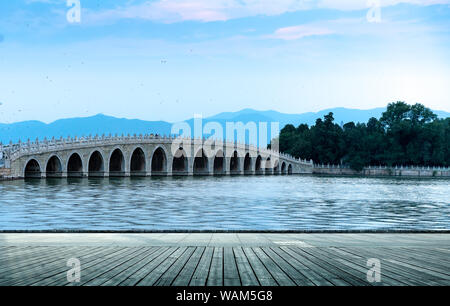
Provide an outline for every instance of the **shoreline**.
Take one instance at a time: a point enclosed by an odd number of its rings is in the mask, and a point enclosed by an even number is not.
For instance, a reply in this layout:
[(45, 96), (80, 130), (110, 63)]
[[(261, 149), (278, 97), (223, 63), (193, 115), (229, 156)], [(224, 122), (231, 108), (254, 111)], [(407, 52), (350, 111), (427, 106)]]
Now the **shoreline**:
[[(355, 171), (354, 173), (336, 173), (332, 172), (326, 173), (327, 172), (306, 173), (292, 174), (289, 176), (302, 176), (325, 177), (347, 177), (370, 178), (390, 178), (423, 179), (450, 179), (450, 171), (444, 171), (447, 173), (444, 175), (415, 175), (403, 174), (397, 175), (369, 174), (359, 173)], [(5, 181), (32, 180), (44, 180), (48, 178), (34, 178), (12, 177), (0, 177), (0, 182)], [(84, 177), (70, 177), (72, 178), (64, 177), (52, 177), (47, 179), (90, 179), (106, 179), (110, 178), (110, 177), (90, 177), (86, 176)], [(163, 177), (176, 177), (174, 176), (161, 176), (159, 175), (155, 176), (151, 176), (133, 177), (132, 178)], [(205, 175), (197, 175), (191, 176), (185, 175), (184, 177), (205, 177)], [(123, 178), (131, 178), (127, 176), (121, 177), (111, 177), (112, 179)], [(264, 175), (244, 175), (249, 177), (256, 176), (266, 176)], [(217, 175), (217, 176), (225, 176), (227, 175)], [(216, 177), (215, 175), (211, 175), (212, 177)], [(175, 176), (178, 177), (182, 177), (184, 176)]]
[(142, 234), (175, 233), (228, 233), (271, 234), (271, 233), (278, 234), (325, 234), (365, 234), (363, 233), (372, 234), (377, 234), (381, 233), (386, 234), (430, 234), (428, 233), (437, 234), (450, 234), (450, 229), (436, 230), (406, 230), (382, 230), (376, 229), (372, 230), (368, 229), (364, 230), (191, 230), (175, 229), (173, 230), (0, 230), (0, 234), (19, 234), (23, 233), (25, 234), (29, 233), (38, 234), (68, 234), (72, 233), (85, 234)]

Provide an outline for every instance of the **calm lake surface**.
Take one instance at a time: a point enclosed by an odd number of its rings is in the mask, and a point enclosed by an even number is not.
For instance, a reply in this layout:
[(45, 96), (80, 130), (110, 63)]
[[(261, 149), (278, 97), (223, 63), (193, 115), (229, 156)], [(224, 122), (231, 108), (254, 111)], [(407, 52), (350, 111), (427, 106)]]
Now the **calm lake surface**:
[(60, 230), (65, 229), (88, 230), (289, 230), (396, 229), (450, 229), (450, 179), (421, 179), (297, 176), (230, 176), (224, 177), (135, 178), (22, 180), (0, 182), (0, 230)]

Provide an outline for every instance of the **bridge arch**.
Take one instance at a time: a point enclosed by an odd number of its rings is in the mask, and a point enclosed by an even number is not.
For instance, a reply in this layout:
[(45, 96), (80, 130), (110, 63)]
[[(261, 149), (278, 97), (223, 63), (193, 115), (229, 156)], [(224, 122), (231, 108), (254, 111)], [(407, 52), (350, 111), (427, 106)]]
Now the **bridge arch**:
[(30, 158), (25, 164), (24, 171), (23, 170), (24, 176), (24, 178), (41, 178), (41, 169), (42, 169), (41, 165), (38, 160), (34, 158)]
[(123, 152), (121, 148), (114, 148), (110, 154), (109, 159), (109, 176), (111, 177), (124, 176), (125, 174), (125, 160)]
[(214, 157), (214, 162), (213, 173), (217, 175), (224, 174), (225, 166), (225, 160), (223, 151), (224, 150), (218, 149), (215, 154)]
[(130, 164), (130, 175), (133, 176), (145, 176), (146, 172), (146, 159), (144, 151), (142, 147), (138, 146), (139, 147), (134, 148), (130, 157), (129, 166)]
[(292, 168), (293, 170), (292, 164), (289, 164), (288, 169), (288, 174), (292, 174)]
[(262, 159), (261, 155), (258, 155), (256, 159), (255, 166), (255, 174), (262, 174)]
[(286, 174), (286, 163), (284, 162), (282, 162), (281, 170), (281, 174)]
[(173, 157), (172, 169), (172, 173), (173, 175), (184, 174), (188, 171), (188, 162), (187, 155), (183, 147), (179, 147), (179, 148), (175, 153)]
[(94, 150), (90, 155), (88, 161), (88, 175), (91, 177), (103, 177), (104, 175), (105, 168), (104, 167), (104, 161), (103, 154), (98, 150)]
[(56, 154), (54, 154), (50, 156), (46, 163), (46, 177), (62, 177), (62, 172), (63, 172), (61, 160)]
[(244, 162), (244, 173), (248, 173), (251, 172), (252, 168), (252, 159), (249, 152), (245, 155)]
[(193, 168), (193, 173), (197, 175), (204, 175), (208, 174), (208, 157), (207, 157), (203, 148), (200, 148), (197, 152), (194, 157)]
[(151, 163), (151, 173), (156, 175), (166, 173), (167, 171), (167, 156), (166, 152), (164, 148), (160, 146), (156, 147), (152, 154)]
[(273, 163), (273, 174), (278, 174), (280, 173), (280, 169), (279, 160), (278, 158), (274, 160)]
[(83, 162), (81, 156), (81, 154), (77, 152), (72, 152), (69, 157), (66, 166), (67, 172), (67, 176), (70, 177), (82, 177), (83, 175)]
[(239, 165), (240, 167), (239, 156), (237, 151), (236, 149), (233, 153), (233, 154), (230, 159), (230, 173), (232, 174), (238, 172), (239, 172)]
[(265, 174), (270, 174), (274, 173), (271, 171), (273, 170), (272, 168), (272, 164), (270, 156), (265, 160), (264, 171), (265, 169)]

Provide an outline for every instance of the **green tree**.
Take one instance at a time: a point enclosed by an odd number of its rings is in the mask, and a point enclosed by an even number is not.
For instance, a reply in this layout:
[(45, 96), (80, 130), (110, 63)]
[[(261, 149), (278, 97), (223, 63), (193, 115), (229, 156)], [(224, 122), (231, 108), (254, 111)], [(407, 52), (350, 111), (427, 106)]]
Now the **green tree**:
[(311, 159), (316, 163), (333, 164), (343, 163), (358, 171), (369, 165), (414, 165), (435, 166), (439, 165), (450, 166), (450, 118), (440, 119), (428, 108), (421, 104), (408, 105), (404, 102), (399, 101), (389, 104), (379, 120), (371, 117), (366, 124), (350, 122), (340, 126), (334, 123), (333, 113), (326, 114), (323, 119), (318, 118), (313, 126), (309, 127), (305, 124), (301, 124), (296, 128), (292, 125), (287, 125), (281, 130), (279, 139), (280, 151), (288, 153), (296, 157)]

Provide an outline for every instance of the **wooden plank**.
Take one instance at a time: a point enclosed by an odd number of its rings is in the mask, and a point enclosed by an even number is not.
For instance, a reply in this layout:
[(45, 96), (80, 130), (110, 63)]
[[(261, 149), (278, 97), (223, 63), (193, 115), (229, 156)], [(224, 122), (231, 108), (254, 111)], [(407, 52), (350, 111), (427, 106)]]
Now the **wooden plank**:
[(9, 254), (13, 255), (13, 254), (18, 252), (22, 252), (33, 249), (38, 248), (42, 248), (43, 246), (24, 245), (23, 246), (15, 245), (8, 245), (6, 246), (1, 246), (0, 252), (1, 252), (6, 255)]
[[(63, 254), (55, 256), (50, 256), (43, 259), (46, 262), (43, 264), (34, 264), (25, 267), (16, 271), (16, 273), (10, 275), (10, 277), (15, 279), (12, 284), (17, 285), (30, 285), (38, 281), (45, 279), (49, 275), (56, 269), (61, 269), (62, 267), (68, 270), (68, 267), (66, 266), (68, 258), (74, 257), (79, 258), (86, 255), (94, 253), (94, 254), (101, 251), (101, 249), (91, 250), (93, 249), (80, 248), (75, 249), (77, 250), (72, 250), (68, 253)], [(78, 256), (74, 256), (75, 253)]]
[(302, 256), (308, 261), (314, 264), (322, 270), (328, 273), (337, 277), (337, 279), (354, 286), (367, 286), (369, 285), (366, 280), (362, 280), (348, 272), (348, 270), (342, 268), (342, 264), (337, 264), (333, 265), (325, 258), (319, 254), (312, 251), (313, 248), (307, 248), (291, 247), (292, 250)]
[(279, 285), (284, 286), (294, 286), (295, 284), (285, 272), (264, 252), (263, 252), (261, 248), (257, 247), (252, 248), (252, 249), (256, 255)]
[[(291, 256), (293, 260), (295, 260), (296, 264), (302, 267), (300, 271), (304, 274), (313, 282), (317, 285), (320, 286), (348, 285), (350, 284), (338, 278), (335, 274), (331, 273), (331, 274), (327, 271), (314, 263), (307, 260), (286, 246), (287, 247), (282, 247), (278, 248)], [(276, 252), (277, 252), (277, 248), (271, 248)]]
[(213, 255), (214, 249), (213, 247), (206, 247), (206, 248), (195, 271), (189, 284), (189, 286), (205, 286), (208, 276), (209, 270), (211, 263)]
[(80, 282), (74, 283), (66, 282), (65, 285), (70, 286), (83, 286), (88, 282), (95, 279), (95, 278), (100, 277), (112, 269), (132, 259), (136, 255), (141, 253), (146, 250), (142, 248), (126, 248), (124, 252), (105, 258), (101, 261), (94, 264), (86, 268), (87, 267), (81, 268), (84, 275)]
[(180, 256), (187, 251), (187, 247), (181, 247), (171, 254), (152, 271), (148, 274), (140, 281), (135, 285), (139, 286), (152, 286), (164, 273), (166, 271), (173, 265)]
[(32, 266), (37, 265), (41, 265), (55, 260), (60, 257), (81, 248), (73, 247), (71, 248), (55, 248), (51, 250), (43, 250), (35, 251), (26, 256), (22, 257), (17, 257), (8, 263), (4, 263), (0, 264), (0, 275), (12, 275), (19, 271), (23, 271), (24, 269), (28, 269)]
[(188, 286), (191, 279), (195, 271), (206, 248), (204, 247), (197, 247), (196, 249), (188, 261), (179, 274), (175, 279), (171, 285), (174, 286)]
[[(106, 248), (101, 248), (99, 252), (94, 253), (83, 256), (75, 256), (80, 260), (81, 278), (82, 280), (86, 275), (86, 269), (94, 265), (104, 261), (116, 255), (121, 255), (128, 250), (125, 248), (121, 248), (110, 247)], [(32, 285), (63, 285), (67, 283), (67, 272), (69, 268), (67, 267), (65, 262), (63, 262), (54, 265), (51, 270), (44, 274), (44, 279), (38, 282), (33, 283)], [(85, 251), (89, 249), (86, 247)]]
[[(432, 280), (427, 276), (423, 274), (418, 274), (417, 271), (405, 269), (403, 268), (385, 261), (380, 258), (382, 277), (382, 283), (388, 283), (389, 285), (399, 283), (402, 285), (408, 285), (419, 286), (430, 285), (434, 284), (438, 285), (439, 283)], [(337, 256), (351, 258), (344, 264), (351, 265), (358, 265), (362, 268), (367, 270), (368, 269), (366, 265), (368, 258), (372, 258), (379, 257), (372, 252), (368, 252), (365, 250), (355, 249), (351, 251), (355, 253), (349, 253), (348, 251), (337, 248), (332, 249)], [(386, 282), (386, 277), (388, 278), (389, 282)]]
[[(413, 266), (407, 263), (403, 264), (401, 261), (393, 260), (384, 252), (377, 248), (375, 249), (371, 249), (370, 253), (364, 250), (358, 250), (357, 252), (362, 253), (360, 254), (365, 254), (369, 257), (374, 258), (378, 258), (382, 261), (382, 265), (385, 266), (390, 267), (395, 270), (399, 273), (404, 272), (402, 273), (414, 274), (416, 279), (422, 279), (432, 283), (435, 281), (439, 282), (442, 278), (440, 274), (436, 274), (432, 271)], [(339, 248), (342, 250), (355, 254), (356, 252), (355, 250), (346, 248)]]
[[(450, 285), (450, 250), (444, 246), (448, 238), (442, 235), (433, 240), (437, 236), (395, 235), (386, 236), (351, 234), (302, 236), (296, 235), (293, 240), (302, 240), (322, 247), (278, 246), (266, 243), (268, 237), (273, 241), (277, 240), (276, 236), (261, 235), (259, 237), (265, 241), (264, 246), (252, 243), (243, 248), (239, 246), (232, 247), (231, 240), (224, 240), (223, 246), (216, 238), (214, 247), (198, 247), (186, 245), (185, 249), (178, 247), (153, 247), (51, 246), (0, 246), (0, 285), (59, 285), (67, 283), (66, 274), (69, 269), (66, 265), (68, 257), (75, 257), (81, 260), (81, 285), (133, 285), (139, 283), (149, 285), (228, 285), (239, 286), (267, 284), (278, 285), (370, 285), (365, 278), (367, 271), (367, 258), (377, 258), (381, 260), (382, 285)], [(180, 244), (186, 244), (188, 240), (179, 240), (185, 236), (175, 237)], [(244, 236), (250, 243), (251, 234)], [(195, 241), (194, 237), (189, 236), (190, 241)], [(290, 240), (278, 238), (281, 242)]]
[(214, 250), (212, 259), (209, 271), (207, 282), (207, 286), (223, 286), (223, 248), (221, 247), (215, 247)]
[[(50, 275), (56, 269), (61, 269), (63, 266), (66, 270), (70, 269), (67, 266), (67, 255), (51, 257), (46, 260), (45, 264), (37, 265), (33, 265), (25, 269), (22, 269), (16, 276), (15, 280), (14, 285), (30, 285), (36, 282), (41, 281)], [(92, 253), (92, 250), (80, 248), (78, 249), (76, 254), (79, 255), (81, 254), (84, 255), (87, 253)], [(71, 257), (74, 253), (71, 252)]]
[[(359, 266), (351, 262), (347, 262), (348, 258), (338, 258), (336, 254), (331, 254), (327, 251), (331, 248), (325, 247), (321, 247), (319, 248), (303, 248), (301, 252), (304, 252), (306, 256), (310, 255), (310, 258), (316, 258), (322, 262), (322, 266), (328, 269), (334, 269), (335, 274), (339, 274), (340, 278), (345, 279), (345, 281), (349, 282), (353, 285), (362, 286), (378, 286), (383, 285), (378, 283), (371, 283), (367, 281), (367, 274), (368, 268)], [(391, 285), (402, 285), (402, 283), (392, 280)]]
[(443, 253), (445, 254), (443, 255), (449, 255), (450, 253), (450, 249), (438, 247), (437, 247), (435, 248), (434, 249), (434, 250), (441, 251)]
[[(7, 254), (1, 256), (0, 261), (0, 266), (9, 265), (20, 260), (25, 261), (31, 258), (35, 258), (44, 255), (48, 252), (52, 252), (53, 251), (52, 250), (48, 248), (36, 247), (34, 248), (18, 250), (16, 252)], [(53, 250), (54, 253), (56, 251), (54, 250)]]
[(19, 248), (19, 246), (6, 246), (2, 245), (4, 246), (0, 246), (0, 252), (6, 251), (5, 252), (9, 249), (11, 249), (11, 250), (15, 248)]
[(227, 286), (239, 286), (242, 284), (241, 283), (235, 257), (234, 258), (233, 248), (231, 247), (225, 247), (224, 250), (224, 261), (223, 259), (224, 265), (223, 273), (224, 277), (224, 285)]
[(382, 282), (378, 283), (370, 283), (367, 279), (367, 273), (369, 269), (366, 265), (368, 259), (362, 260), (355, 260), (338, 253), (334, 251), (330, 248), (316, 248), (313, 250), (306, 250), (304, 251), (315, 252), (319, 255), (316, 256), (322, 256), (326, 260), (332, 265), (341, 270), (345, 271), (350, 274), (355, 278), (363, 282), (363, 286), (385, 286), (383, 285), (400, 286), (405, 285), (405, 283), (399, 281), (391, 275), (385, 274)]
[(54, 262), (54, 261), (59, 259), (61, 255), (57, 252), (54, 253), (42, 254), (41, 253), (39, 257), (26, 259), (23, 262), (20, 258), (14, 262), (11, 262), (11, 264), (2, 266), (0, 272), (1, 278), (7, 278), (11, 280), (20, 277), (24, 275), (24, 273), (28, 273), (36, 267), (40, 267), (43, 268), (50, 263)]
[(121, 286), (133, 286), (140, 282), (144, 277), (150, 273), (160, 265), (164, 260), (178, 249), (177, 247), (167, 247), (164, 251), (146, 265), (143, 268), (132, 275), (119, 284)]
[(162, 248), (164, 247), (151, 247), (145, 257), (137, 263), (130, 266), (118, 274), (113, 278), (109, 279), (109, 280), (102, 284), (102, 286), (117, 286), (133, 275), (138, 271), (142, 271), (146, 265), (156, 258), (169, 248), (168, 247)]
[(276, 281), (257, 256), (256, 255), (252, 249), (248, 247), (243, 247), (243, 250), (259, 282), (262, 286), (277, 286), (278, 284)]
[(294, 268), (305, 276), (309, 280), (317, 286), (332, 286), (335, 285), (321, 275), (308, 267), (298, 260), (298, 255), (290, 250), (288, 249), (283, 249), (279, 247), (271, 247), (272, 251), (291, 264)]
[(84, 284), (88, 286), (98, 286), (114, 278), (119, 274), (131, 266), (137, 264), (150, 254), (155, 251), (154, 248), (145, 247), (139, 251), (130, 255), (129, 254), (129, 259), (121, 264), (113, 266), (110, 270), (92, 279)]
[(450, 264), (445, 262), (440, 259), (435, 258), (431, 258), (428, 256), (418, 255), (411, 251), (407, 251), (405, 252), (402, 248), (401, 250), (397, 248), (393, 249), (382, 248), (383, 252), (399, 259), (399, 260), (403, 260), (414, 263), (424, 268), (450, 276), (450, 272), (446, 272), (450, 270)]
[(8, 262), (11, 260), (13, 260), (18, 257), (25, 257), (34, 252), (43, 250), (44, 249), (50, 249), (46, 247), (39, 247), (29, 246), (27, 247), (5, 247), (3, 251), (0, 251), (2, 255), (0, 258), (0, 265), (5, 264), (3, 263)]
[(377, 248), (376, 250), (371, 250), (377, 254), (378, 258), (382, 258), (386, 261), (402, 266), (409, 269), (422, 272), (426, 274), (435, 276), (435, 277), (443, 279), (450, 280), (450, 276), (442, 271), (447, 271), (448, 267), (443, 267), (442, 269), (436, 268), (431, 266), (431, 263), (421, 260), (418, 258), (411, 258), (395, 252), (394, 250)]
[(233, 250), (234, 255), (236, 262), (237, 267), (239, 274), (240, 279), (242, 286), (256, 286), (260, 285), (260, 284), (246, 256), (241, 247), (234, 247)]
[(170, 286), (181, 271), (190, 258), (194, 252), (196, 248), (197, 247), (188, 247), (186, 251), (179, 257), (176, 260), (169, 269), (163, 273), (159, 279), (153, 284), (156, 286)]
[(316, 285), (313, 282), (300, 272), (285, 259), (280, 256), (276, 253), (269, 247), (263, 247), (262, 250), (288, 275), (294, 281), (296, 285), (303, 286), (312, 286)]
[(409, 255), (417, 257), (421, 257), (429, 259), (434, 261), (435, 260), (439, 263), (448, 266), (450, 265), (450, 251), (448, 252), (442, 252), (440, 249), (436, 248), (427, 249), (419, 248), (399, 248), (401, 249)]

